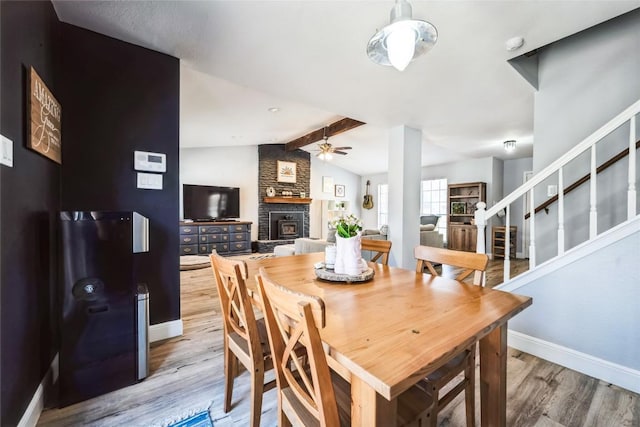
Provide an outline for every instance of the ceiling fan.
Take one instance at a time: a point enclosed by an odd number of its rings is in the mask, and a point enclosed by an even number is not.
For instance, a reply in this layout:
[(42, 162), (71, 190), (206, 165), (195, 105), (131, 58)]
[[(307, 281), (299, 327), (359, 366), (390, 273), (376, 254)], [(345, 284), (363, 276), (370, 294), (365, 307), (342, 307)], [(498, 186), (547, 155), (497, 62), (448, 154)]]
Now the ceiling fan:
[(317, 144), (319, 148), (319, 152), (315, 155), (322, 160), (330, 160), (333, 158), (333, 154), (345, 155), (349, 153), (341, 150), (349, 150), (353, 147), (335, 147), (330, 143), (328, 141), (328, 137), (324, 134), (322, 143)]

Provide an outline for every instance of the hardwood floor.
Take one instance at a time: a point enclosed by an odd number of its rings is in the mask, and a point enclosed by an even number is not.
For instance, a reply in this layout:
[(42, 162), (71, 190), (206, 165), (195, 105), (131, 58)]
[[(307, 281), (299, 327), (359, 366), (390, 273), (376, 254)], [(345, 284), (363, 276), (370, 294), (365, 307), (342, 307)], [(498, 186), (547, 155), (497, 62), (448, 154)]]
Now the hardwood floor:
[[(62, 409), (51, 409), (44, 411), (38, 422), (38, 426), (148, 426), (161, 425), (188, 412), (210, 407), (215, 426), (248, 426), (249, 408), (249, 375), (244, 371), (236, 380), (233, 396), (234, 407), (229, 414), (222, 412), (224, 383), (222, 340), (222, 328), (217, 297), (211, 271), (208, 269), (181, 271), (182, 316), (185, 335), (152, 345), (150, 377), (138, 384)], [(508, 383), (507, 426), (525, 426), (557, 427), (562, 426), (640, 426), (640, 396), (521, 352), (510, 349), (508, 361)], [(440, 415), (439, 426), (464, 426), (464, 398), (461, 394)], [(275, 389), (264, 395), (262, 426), (277, 425)], [(479, 420), (479, 404), (475, 406)], [(479, 387), (475, 393), (479, 402)]]

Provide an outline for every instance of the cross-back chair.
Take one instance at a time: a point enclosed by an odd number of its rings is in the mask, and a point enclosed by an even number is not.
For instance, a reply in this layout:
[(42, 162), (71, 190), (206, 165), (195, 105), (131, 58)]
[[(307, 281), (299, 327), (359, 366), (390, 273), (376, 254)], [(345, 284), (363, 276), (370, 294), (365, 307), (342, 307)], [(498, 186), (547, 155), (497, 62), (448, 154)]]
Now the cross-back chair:
[[(313, 426), (330, 427), (350, 425), (350, 384), (330, 370), (319, 331), (325, 326), (325, 304), (321, 298), (293, 291), (273, 281), (262, 267), (257, 278), (259, 291), (262, 299), (269, 339), (274, 360), (278, 390), (278, 426)], [(423, 389), (414, 386), (400, 396), (398, 404), (398, 426), (426, 426), (430, 419), (434, 406), (434, 402), (429, 393)], [(296, 349), (303, 347), (306, 351), (302, 353)]]
[(273, 368), (273, 362), (271, 356), (265, 324), (263, 319), (256, 320), (251, 299), (248, 294), (245, 281), (248, 275), (247, 267), (244, 261), (226, 259), (213, 252), (210, 259), (216, 282), (223, 317), (224, 331), (224, 354), (225, 388), (224, 413), (229, 412), (231, 407), (234, 380), (237, 374), (238, 360), (251, 374), (251, 403), (250, 426), (259, 427), (261, 414), (263, 393), (276, 385), (273, 381), (264, 385), (264, 374)]
[[(475, 374), (476, 344), (462, 351), (446, 364), (431, 374), (424, 380), (420, 384), (431, 391), (438, 400), (433, 422), (437, 422), (437, 414), (452, 401), (454, 397), (463, 391), (465, 392), (465, 406), (467, 427), (475, 426)], [(482, 285), (488, 259), (487, 254), (472, 253), (425, 246), (417, 246), (414, 250), (414, 255), (417, 260), (416, 273), (423, 273), (426, 266), (430, 275), (437, 276), (433, 263), (462, 268), (463, 270), (455, 279), (461, 281), (474, 274), (473, 285)], [(440, 390), (458, 376), (463, 371), (465, 377), (440, 398)]]
[(392, 244), (391, 240), (383, 240), (367, 239), (363, 238), (361, 241), (361, 249), (376, 252), (376, 254), (372, 256), (371, 261), (374, 262), (381, 258), (381, 263), (388, 266), (388, 259)]
[(488, 261), (487, 255), (478, 253), (459, 251), (427, 246), (417, 246), (414, 250), (414, 255), (417, 260), (416, 271), (422, 273), (426, 267), (430, 274), (434, 276), (438, 275), (432, 263), (447, 265), (464, 269), (458, 275), (454, 280), (463, 281), (474, 273), (473, 284), (481, 286)]

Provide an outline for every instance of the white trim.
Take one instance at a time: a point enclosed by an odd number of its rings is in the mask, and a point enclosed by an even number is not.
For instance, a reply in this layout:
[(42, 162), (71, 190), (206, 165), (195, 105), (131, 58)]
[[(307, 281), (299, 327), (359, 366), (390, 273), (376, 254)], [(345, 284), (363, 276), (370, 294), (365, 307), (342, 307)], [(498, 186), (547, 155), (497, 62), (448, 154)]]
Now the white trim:
[(595, 239), (586, 241), (579, 245), (566, 251), (563, 256), (553, 258), (538, 266), (535, 269), (525, 272), (506, 283), (494, 287), (494, 289), (511, 292), (524, 286), (546, 275), (616, 242), (617, 241), (634, 233), (640, 232), (640, 215), (632, 220), (622, 223), (598, 235)]
[(35, 427), (38, 421), (44, 407), (45, 395), (45, 390), (50, 390), (52, 386), (56, 381), (58, 377), (58, 354), (56, 354), (47, 372), (41, 382), (38, 386), (29, 404), (16, 427)]
[(508, 346), (568, 368), (618, 386), (636, 393), (640, 393), (640, 371), (601, 359), (591, 355), (512, 330), (508, 330)]
[(149, 330), (149, 338), (150, 342), (154, 342), (182, 335), (183, 333), (183, 323), (181, 318), (176, 320), (170, 321), (158, 324), (150, 325)]

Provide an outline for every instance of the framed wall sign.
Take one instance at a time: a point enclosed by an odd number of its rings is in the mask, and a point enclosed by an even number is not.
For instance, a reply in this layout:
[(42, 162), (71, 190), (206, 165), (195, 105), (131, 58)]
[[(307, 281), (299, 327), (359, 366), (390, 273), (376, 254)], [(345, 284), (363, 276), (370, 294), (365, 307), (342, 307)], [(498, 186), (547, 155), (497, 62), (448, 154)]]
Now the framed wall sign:
[(277, 182), (292, 183), (296, 183), (296, 162), (277, 161)]
[(343, 185), (335, 185), (335, 196), (338, 197), (345, 197), (345, 186)]
[(325, 193), (332, 193), (334, 190), (334, 182), (332, 177), (327, 176), (323, 176), (322, 179), (322, 186), (323, 190), (321, 190)]
[(29, 113), (28, 125), (27, 146), (37, 152), (60, 164), (61, 164), (61, 106), (36, 72), (31, 66), (27, 86), (29, 91), (28, 102), (28, 115)]

